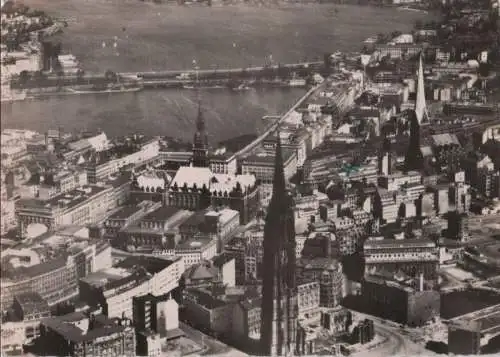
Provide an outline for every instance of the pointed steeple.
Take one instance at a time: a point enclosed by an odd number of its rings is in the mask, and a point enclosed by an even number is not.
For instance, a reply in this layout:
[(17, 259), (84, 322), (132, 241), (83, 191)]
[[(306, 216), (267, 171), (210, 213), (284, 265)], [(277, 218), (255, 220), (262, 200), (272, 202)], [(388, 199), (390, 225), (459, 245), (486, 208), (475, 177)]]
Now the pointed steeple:
[(208, 135), (206, 131), (205, 122), (202, 109), (201, 102), (199, 102), (198, 109), (198, 113), (196, 123), (196, 131), (194, 135), (193, 146), (193, 166), (198, 167), (209, 167), (208, 154)]
[(284, 173), (284, 166), (283, 161), (280, 134), (278, 130), (277, 136), (277, 140), (275, 156), (274, 172), (273, 183), (273, 195), (272, 200), (274, 197), (276, 195), (283, 197), (285, 195), (286, 185)]
[(417, 89), (415, 107), (415, 111), (417, 118), (419, 124), (428, 120), (428, 114), (426, 105), (425, 90), (424, 84), (423, 61), (423, 55), (421, 52), (419, 60), (419, 65), (417, 77)]
[(197, 117), (196, 126), (198, 132), (205, 132), (205, 122), (202, 109), (201, 102), (201, 100), (198, 104), (198, 113)]
[[(264, 230), (264, 236), (263, 277), (261, 320), (261, 352), (265, 355), (287, 355), (287, 353), (294, 352), (297, 330), (297, 313), (298, 309), (295, 276), (295, 227), (292, 200), (286, 190), (286, 182), (284, 172), (281, 142), (278, 131), (275, 159), (272, 197), (268, 209)], [(283, 302), (275, 304), (275, 300)]]

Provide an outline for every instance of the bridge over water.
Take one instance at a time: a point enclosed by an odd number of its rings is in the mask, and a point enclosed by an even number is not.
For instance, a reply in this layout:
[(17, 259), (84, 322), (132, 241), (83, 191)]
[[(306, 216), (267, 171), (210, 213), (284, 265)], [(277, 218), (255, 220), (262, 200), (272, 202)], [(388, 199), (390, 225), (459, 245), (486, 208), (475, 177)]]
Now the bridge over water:
[(116, 74), (123, 78), (142, 78), (146, 79), (165, 78), (174, 78), (179, 76), (183, 76), (187, 79), (189, 78), (193, 79), (197, 77), (201, 79), (201, 78), (215, 74), (222, 75), (245, 73), (252, 73), (261, 72), (267, 70), (277, 70), (281, 68), (285, 68), (290, 70), (305, 69), (318, 69), (325, 63), (321, 62), (302, 62), (300, 63), (286, 64), (263, 66), (240, 68), (221, 68), (215, 67), (212, 69), (199, 69), (195, 68), (186, 70), (147, 71), (133, 72), (126, 72), (118, 73)]

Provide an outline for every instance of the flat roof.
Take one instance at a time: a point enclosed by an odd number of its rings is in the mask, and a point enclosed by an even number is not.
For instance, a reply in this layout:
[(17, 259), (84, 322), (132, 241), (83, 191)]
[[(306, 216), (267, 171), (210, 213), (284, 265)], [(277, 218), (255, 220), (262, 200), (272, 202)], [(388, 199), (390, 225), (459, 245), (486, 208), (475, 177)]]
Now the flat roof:
[(93, 329), (84, 334), (82, 330), (74, 325), (70, 322), (65, 320), (64, 317), (55, 317), (42, 320), (42, 324), (48, 327), (62, 336), (69, 341), (76, 342), (91, 341), (97, 338), (110, 335), (116, 333), (124, 331), (128, 326), (123, 326), (110, 323), (104, 326)]
[[(271, 166), (273, 166), (275, 162), (275, 154), (273, 153), (274, 154), (258, 155), (252, 155), (244, 159), (242, 164), (246, 165), (259, 164), (263, 164)], [(283, 148), (282, 151), (283, 162), (285, 163), (291, 158), (295, 155), (295, 150), (291, 149)]]
[(205, 247), (210, 244), (215, 244), (216, 240), (212, 238), (200, 235), (192, 238), (184, 242), (178, 244), (175, 249), (176, 253), (178, 251), (194, 249), (200, 249)]
[(141, 219), (143, 220), (141, 221), (150, 221), (148, 220), (156, 221), (161, 220), (165, 221), (167, 220), (177, 213), (181, 211), (182, 211), (182, 209), (174, 207), (168, 206), (162, 206), (149, 213)]
[(139, 255), (133, 255), (135, 256), (130, 256), (119, 262), (115, 267), (122, 268), (126, 268), (130, 269), (136, 266), (140, 266), (144, 268), (151, 274), (155, 274), (165, 269), (171, 265), (178, 260), (163, 256)]
[(471, 313), (466, 315), (460, 316), (452, 320), (452, 322), (457, 323), (461, 325), (475, 325), (480, 331), (484, 333), (490, 330), (500, 328), (500, 304), (490, 306), (481, 310), (477, 311)]
[(127, 218), (140, 211), (143, 207), (135, 205), (133, 206), (125, 206), (120, 209), (109, 217), (109, 219), (123, 219)]
[(364, 249), (379, 249), (396, 248), (394, 249), (401, 248), (419, 248), (417, 247), (426, 248), (431, 248), (436, 247), (436, 244), (432, 241), (428, 239), (403, 239), (399, 240), (393, 239), (382, 239), (384, 240), (369, 241), (369, 240), (364, 243)]
[(47, 200), (33, 199), (20, 199), (18, 204), (22, 209), (39, 208), (50, 208), (57, 207), (60, 202), (64, 202), (64, 208), (69, 208), (73, 207), (102, 192), (109, 188), (95, 185), (87, 185), (80, 188), (76, 189), (56, 196)]

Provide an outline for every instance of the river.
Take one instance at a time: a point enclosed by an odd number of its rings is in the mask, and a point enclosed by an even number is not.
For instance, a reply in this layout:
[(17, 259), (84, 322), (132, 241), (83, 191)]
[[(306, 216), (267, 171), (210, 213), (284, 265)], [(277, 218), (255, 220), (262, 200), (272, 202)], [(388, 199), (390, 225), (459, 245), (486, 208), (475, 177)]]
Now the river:
[[(321, 59), (325, 52), (360, 50), (363, 39), (380, 32), (410, 30), (416, 20), (430, 16), (419, 12), (401, 11), (391, 8), (345, 5), (324, 5), (316, 4), (261, 7), (243, 5), (212, 7), (195, 6), (191, 7), (126, 0), (25, 0), (25, 5), (42, 9), (55, 16), (65, 18), (69, 25), (60, 36), (64, 49), (77, 57), (87, 72), (103, 72), (108, 69), (122, 72), (193, 68), (193, 59), (200, 68), (257, 66), (268, 62), (283, 63)], [(111, 136), (133, 133), (166, 135), (191, 139), (197, 109), (195, 92), (187, 90), (149, 90), (136, 93), (70, 96), (1, 104), (1, 127), (25, 128), (41, 131), (60, 126), (66, 131), (103, 129)], [(305, 91), (299, 89), (263, 89), (235, 93), (221, 89), (203, 91), (201, 96), (211, 140), (217, 141), (233, 136), (257, 132), (265, 126), (261, 116), (284, 113)]]

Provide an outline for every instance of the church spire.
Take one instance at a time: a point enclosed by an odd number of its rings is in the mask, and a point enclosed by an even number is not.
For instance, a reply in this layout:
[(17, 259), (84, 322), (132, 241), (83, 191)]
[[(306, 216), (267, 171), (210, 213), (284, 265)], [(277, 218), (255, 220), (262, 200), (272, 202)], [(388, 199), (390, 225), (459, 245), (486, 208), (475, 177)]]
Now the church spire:
[(284, 166), (283, 162), (281, 142), (279, 130), (278, 129), (277, 138), (277, 142), (275, 156), (274, 172), (273, 183), (273, 193), (272, 200), (276, 196), (280, 196), (285, 195), (286, 185), (284, 173)]
[(264, 228), (264, 239), (263, 246), (264, 250), (263, 263), (263, 280), (261, 322), (261, 352), (265, 355), (285, 355), (295, 352), (295, 344), (297, 333), (297, 297), (295, 279), (295, 227), (292, 200), (286, 190), (286, 182), (284, 173), (282, 151), (280, 138), (278, 133), (275, 158), (273, 186), (273, 191)]
[(197, 117), (196, 126), (198, 132), (205, 132), (205, 122), (202, 109), (201, 100), (198, 104), (198, 113)]
[(424, 82), (423, 63), (423, 55), (421, 52), (419, 59), (419, 65), (417, 77), (417, 87), (415, 107), (415, 111), (417, 118), (419, 124), (428, 120), (428, 114), (426, 105), (425, 90)]
[(208, 135), (206, 131), (205, 122), (202, 109), (201, 102), (199, 102), (198, 109), (198, 113), (196, 123), (196, 131), (194, 135), (193, 146), (193, 166), (198, 167), (209, 167), (208, 152)]

